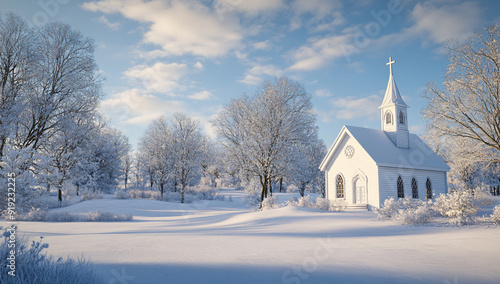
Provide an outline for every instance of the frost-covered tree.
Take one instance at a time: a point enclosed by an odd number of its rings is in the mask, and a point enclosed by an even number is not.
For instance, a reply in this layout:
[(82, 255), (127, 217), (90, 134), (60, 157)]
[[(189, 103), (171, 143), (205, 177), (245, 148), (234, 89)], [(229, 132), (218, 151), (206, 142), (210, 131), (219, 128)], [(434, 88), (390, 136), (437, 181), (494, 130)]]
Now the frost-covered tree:
[[(477, 144), (481, 151), (471, 151), (466, 158), (472, 161), (481, 161), (496, 162), (500, 161), (500, 47), (500, 31), (498, 25), (490, 25), (465, 42), (449, 41), (444, 46), (450, 61), (445, 76), (443, 88), (438, 88), (435, 83), (429, 83), (425, 97), (429, 102), (423, 112), (428, 128), (432, 129), (435, 140), (450, 139), (465, 140)], [(449, 144), (462, 144), (464, 141), (448, 141)]]
[(176, 159), (174, 166), (176, 174), (176, 179), (179, 183), (181, 195), (181, 203), (184, 202), (185, 189), (193, 178), (200, 172), (200, 168), (203, 160), (206, 159), (206, 151), (205, 151), (208, 140), (206, 136), (202, 133), (199, 122), (180, 113), (175, 113), (171, 121), (171, 125), (173, 136)]
[(261, 202), (266, 198), (272, 181), (284, 176), (288, 169), (287, 162), (289, 158), (288, 154), (296, 146), (311, 141), (310, 137), (311, 129), (315, 128), (315, 116), (312, 110), (311, 98), (301, 85), (282, 76), (273, 82), (265, 82), (254, 97), (243, 96), (228, 103), (213, 122), (221, 144), (230, 156), (231, 161), (238, 167), (241, 175), (252, 176), (258, 178), (262, 187), (261, 194)]
[[(326, 153), (326, 147), (323, 142), (315, 134), (315, 139), (314, 139), (308, 143), (300, 144), (296, 145), (290, 153), (290, 163), (287, 164), (289, 168), (287, 176), (287, 180), (295, 185), (299, 188), (299, 192), (302, 197), (307, 186), (319, 186), (318, 181), (323, 177), (320, 170), (318, 168)], [(315, 132), (316, 129), (311, 129)]]
[(143, 137), (141, 138), (139, 146), (140, 158), (145, 162), (145, 166), (152, 184), (154, 180), (158, 186), (162, 197), (164, 193), (166, 184), (173, 178), (174, 171), (175, 157), (173, 134), (168, 121), (164, 116), (158, 119), (153, 121), (146, 131)]

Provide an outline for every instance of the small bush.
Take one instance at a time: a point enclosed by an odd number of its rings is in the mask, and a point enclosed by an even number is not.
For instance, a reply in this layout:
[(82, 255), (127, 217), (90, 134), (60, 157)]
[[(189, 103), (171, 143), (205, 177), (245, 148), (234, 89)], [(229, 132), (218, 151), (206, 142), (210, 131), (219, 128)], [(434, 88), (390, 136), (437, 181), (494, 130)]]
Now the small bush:
[(42, 221), (53, 222), (78, 222), (82, 220), (81, 216), (77, 214), (68, 212), (60, 211), (57, 211), (53, 212), (49, 212)]
[(443, 194), (439, 196), (436, 200), (433, 209), (443, 216), (449, 218), (449, 224), (462, 225), (475, 223), (475, 216), (480, 208), (474, 203), (474, 198), (469, 191), (463, 190), (457, 190), (447, 194)]
[(339, 212), (347, 210), (348, 204), (345, 199), (334, 199), (336, 200), (330, 201), (329, 206), (329, 210)]
[(391, 196), (391, 198), (385, 200), (383, 205), (380, 209), (378, 208), (373, 208), (373, 210), (377, 215), (379, 219), (389, 219), (401, 224), (408, 225), (413, 225), (422, 224), (430, 222), (432, 218), (435, 214), (432, 208), (431, 203), (425, 202), (419, 199), (415, 199), (407, 198), (395, 200)]
[(130, 198), (130, 194), (125, 190), (116, 190), (114, 194), (114, 198), (119, 199), (128, 199)]
[(10, 234), (6, 229), (3, 235), (4, 239), (0, 246), (0, 283), (6, 283), (19, 284), (26, 283), (49, 284), (64, 284), (69, 283), (80, 284), (85, 284), (102, 283), (102, 281), (97, 275), (93, 266), (88, 260), (82, 259), (74, 260), (70, 259), (64, 260), (61, 258), (55, 260), (49, 255), (44, 251), (50, 246), (46, 243), (42, 243), (42, 236), (39, 241), (30, 241), (21, 237), (16, 238), (16, 245), (17, 251), (16, 258), (15, 277), (8, 274), (10, 270), (8, 266), (8, 262), (7, 258), (11, 250), (8, 246), (8, 238)]
[(133, 216), (129, 214), (125, 215), (119, 214), (115, 214), (111, 212), (99, 211), (95, 212), (90, 212), (88, 213), (86, 221), (93, 222), (110, 222), (127, 221), (131, 221), (133, 218)]
[(491, 219), (492, 221), (500, 224), (500, 205), (499, 205), (495, 206), (495, 207), (491, 216)]
[(324, 199), (326, 198), (318, 197), (315, 202), (314, 207), (315, 208), (319, 210), (328, 211), (329, 209), (329, 204), (328, 200)]
[(276, 209), (281, 207), (276, 196), (270, 196), (266, 198), (265, 198), (262, 203), (261, 209), (264, 210)]
[(296, 206), (301, 207), (305, 207), (314, 208), (314, 203), (311, 199), (310, 196), (304, 196), (299, 198), (297, 203)]
[(494, 200), (490, 192), (485, 189), (486, 187), (487, 186), (482, 186), (475, 189), (474, 190), (474, 198), (476, 205), (481, 206), (492, 206), (494, 202)]
[(84, 190), (86, 191), (82, 191), (81, 196), (81, 201), (93, 200), (102, 199), (102, 194), (95, 192), (91, 190)]

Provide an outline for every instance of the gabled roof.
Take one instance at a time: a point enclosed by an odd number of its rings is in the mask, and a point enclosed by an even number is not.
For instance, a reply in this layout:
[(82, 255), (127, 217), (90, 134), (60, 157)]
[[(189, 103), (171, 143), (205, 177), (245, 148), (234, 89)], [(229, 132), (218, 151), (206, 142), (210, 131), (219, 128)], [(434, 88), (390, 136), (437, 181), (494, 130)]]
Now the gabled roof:
[(370, 129), (366, 128), (350, 126), (344, 126), (319, 167), (321, 171), (325, 171), (327, 166), (334, 155), (346, 134), (356, 140), (363, 148), (378, 166), (440, 171), (449, 171), (449, 166), (415, 134), (409, 134), (409, 148), (398, 148), (390, 139), (383, 130)]
[(396, 84), (393, 76), (391, 71), (390, 75), (389, 80), (385, 94), (384, 99), (380, 107), (379, 108), (385, 107), (385, 106), (394, 104), (408, 107), (404, 101), (403, 100), (400, 94)]

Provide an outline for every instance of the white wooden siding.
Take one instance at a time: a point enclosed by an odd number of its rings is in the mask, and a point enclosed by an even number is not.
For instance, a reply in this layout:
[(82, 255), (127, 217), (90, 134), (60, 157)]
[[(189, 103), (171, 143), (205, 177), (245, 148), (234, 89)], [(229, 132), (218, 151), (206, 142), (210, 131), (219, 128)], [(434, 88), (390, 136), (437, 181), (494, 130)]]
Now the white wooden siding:
[(391, 197), (398, 198), (397, 193), (397, 180), (398, 176), (402, 177), (404, 185), (404, 191), (405, 197), (412, 197), (412, 192), (411, 183), (413, 177), (417, 180), (418, 188), (418, 193), (419, 199), (426, 200), (426, 181), (429, 177), (432, 186), (433, 198), (437, 197), (442, 193), (447, 193), (446, 172), (442, 172), (425, 170), (408, 169), (391, 167), (379, 167), (379, 183), (380, 199), (381, 203), (378, 207), (383, 204), (384, 200)]

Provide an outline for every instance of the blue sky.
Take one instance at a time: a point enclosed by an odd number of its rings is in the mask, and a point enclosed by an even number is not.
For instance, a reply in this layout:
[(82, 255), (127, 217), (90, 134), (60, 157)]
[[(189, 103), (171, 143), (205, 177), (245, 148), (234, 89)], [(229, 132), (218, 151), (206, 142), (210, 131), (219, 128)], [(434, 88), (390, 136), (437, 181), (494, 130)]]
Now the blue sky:
[(14, 12), (23, 16), (34, 26), (50, 21), (61, 21), (95, 40), (97, 47), (95, 54), (100, 71), (105, 78), (102, 111), (110, 120), (111, 125), (119, 129), (130, 138), (130, 142), (135, 146), (151, 121), (162, 115), (169, 116), (178, 111), (199, 119), (207, 134), (214, 134), (209, 122), (228, 101), (244, 94), (254, 94), (262, 81), (283, 75), (300, 82), (313, 97), (314, 108), (317, 113), (320, 137), (330, 146), (344, 124), (374, 128), (380, 128), (379, 111), (389, 76), (388, 57), (395, 59), (394, 76), (401, 94), (408, 105), (410, 132), (423, 135), (425, 127), (420, 110), (426, 105), (422, 97), (426, 84), (431, 81), (441, 82), (447, 63), (441, 49), (442, 42), (451, 38), (466, 39), (477, 29), (492, 23), (500, 24), (500, 1), (464, 1), (442, 0), (418, 1), (386, 1), (364, 0), (352, 1), (308, 0), (224, 0), (210, 1), (110, 0), (94, 1), (60, 0), (20, 1), (0, 0), (2, 12)]

